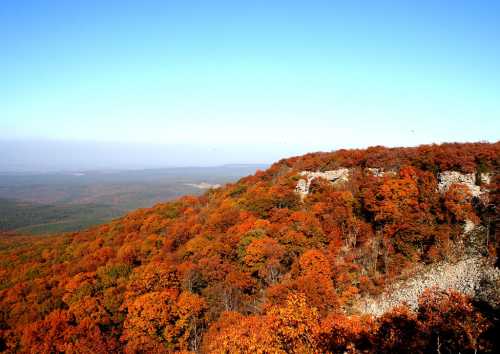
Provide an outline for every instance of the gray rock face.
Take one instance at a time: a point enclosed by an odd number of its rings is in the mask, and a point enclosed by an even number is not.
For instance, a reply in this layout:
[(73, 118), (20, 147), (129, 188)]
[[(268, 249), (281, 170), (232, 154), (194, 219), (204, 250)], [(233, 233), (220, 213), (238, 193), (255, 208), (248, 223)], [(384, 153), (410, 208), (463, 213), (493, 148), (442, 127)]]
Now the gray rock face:
[(469, 233), (473, 231), (476, 226), (474, 222), (471, 220), (466, 219), (463, 227), (464, 233)]
[[(480, 186), (476, 184), (476, 173), (464, 174), (457, 171), (444, 171), (438, 175), (438, 189), (440, 193), (445, 193), (449, 189), (452, 184), (460, 184), (466, 186), (474, 197), (480, 197), (486, 190), (482, 190)], [(481, 176), (481, 182), (486, 184), (490, 183), (491, 178), (490, 174), (483, 173)]]
[(491, 259), (487, 257), (486, 234), (485, 227), (477, 226), (470, 231), (464, 234), (463, 240), (454, 245), (456, 256), (461, 255), (457, 262), (441, 262), (421, 267), (415, 274), (407, 279), (398, 281), (387, 287), (380, 296), (367, 296), (359, 300), (354, 306), (354, 310), (361, 313), (379, 316), (399, 305), (406, 304), (413, 309), (418, 308), (418, 300), (426, 288), (436, 288), (440, 290), (454, 290), (485, 302), (495, 308), (500, 309), (500, 269), (493, 267)]
[[(438, 191), (443, 194), (449, 189), (452, 184), (461, 184), (466, 186), (474, 197), (479, 197), (488, 191), (476, 184), (476, 177), (475, 173), (465, 174), (455, 171), (444, 171), (438, 175)], [(322, 172), (303, 171), (299, 174), (304, 177), (298, 181), (295, 190), (303, 199), (307, 195), (312, 181), (317, 178), (322, 178), (334, 183), (348, 182), (350, 170), (346, 168), (338, 168), (340, 169)], [(376, 177), (382, 177), (386, 175), (396, 175), (396, 171), (386, 171), (382, 168), (366, 168), (366, 171)], [(481, 174), (481, 184), (486, 184), (490, 183), (491, 175), (486, 173)]]
[(365, 171), (369, 173), (375, 177), (383, 177), (387, 175), (391, 176), (395, 176), (397, 174), (396, 171), (392, 170), (386, 171), (382, 168), (366, 168)]
[(470, 296), (475, 297), (487, 302), (495, 308), (499, 306), (500, 302), (500, 270), (490, 265), (485, 257), (477, 256), (463, 259), (455, 263), (441, 263), (430, 266), (411, 278), (406, 280), (397, 282), (385, 290), (384, 293), (376, 297), (368, 297), (364, 298), (355, 306), (356, 310), (362, 313), (377, 316), (381, 315), (395, 307), (404, 303), (414, 310), (418, 307), (418, 299), (427, 288), (436, 288), (442, 290), (446, 290), (451, 289)]
[[(485, 173), (480, 174), (481, 186), (477, 184), (476, 173), (465, 174), (455, 171), (444, 171), (438, 175), (438, 189), (441, 194), (443, 194), (447, 192), (451, 185), (456, 184), (460, 184), (467, 187), (473, 197), (479, 198), (482, 202), (486, 204), (488, 200), (488, 190), (482, 186), (491, 182), (491, 174)], [(464, 232), (469, 233), (474, 229), (475, 225), (471, 220), (466, 220), (464, 227)]]
[(301, 195), (301, 197), (303, 197), (309, 193), (309, 190), (310, 182), (308, 183), (309, 182), (305, 179), (300, 179), (297, 184), (295, 191)]
[(310, 186), (313, 180), (317, 178), (322, 178), (327, 180), (334, 184), (339, 183), (346, 182), (349, 180), (349, 176), (350, 170), (346, 168), (340, 168), (340, 169), (322, 172), (303, 171), (299, 174), (304, 177), (306, 177), (299, 180), (296, 186), (295, 190), (303, 199), (309, 192)]

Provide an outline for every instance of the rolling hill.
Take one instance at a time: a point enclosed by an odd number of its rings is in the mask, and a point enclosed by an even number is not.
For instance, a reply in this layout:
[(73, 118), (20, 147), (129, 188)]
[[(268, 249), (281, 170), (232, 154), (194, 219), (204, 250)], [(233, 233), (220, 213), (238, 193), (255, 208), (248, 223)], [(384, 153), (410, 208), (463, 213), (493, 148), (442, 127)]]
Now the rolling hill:
[(314, 153), (280, 160), (267, 169), (198, 196), (188, 196), (132, 212), (109, 223), (73, 233), (39, 237), (5, 234), (0, 241), (0, 349), (6, 352), (45, 353), (63, 352), (70, 353), (160, 353), (183, 352), (210, 353), (453, 353), (500, 352), (497, 340), (500, 320), (500, 278), (497, 259), (499, 247), (497, 214), (500, 146), (499, 142), (431, 145), (408, 148), (373, 148)]

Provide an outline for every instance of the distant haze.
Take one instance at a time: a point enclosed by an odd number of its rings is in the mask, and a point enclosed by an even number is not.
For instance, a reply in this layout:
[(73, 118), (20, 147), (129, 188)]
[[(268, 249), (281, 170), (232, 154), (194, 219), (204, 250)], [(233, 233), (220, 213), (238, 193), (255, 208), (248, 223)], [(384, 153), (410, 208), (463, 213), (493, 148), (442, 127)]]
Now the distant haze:
[(70, 142), (64, 141), (0, 141), (0, 172), (43, 172), (66, 171), (133, 169), (194, 166), (213, 166), (229, 164), (265, 164), (281, 158), (286, 149), (275, 149), (271, 152), (257, 146), (250, 146), (236, 145), (232, 147), (210, 146), (192, 146), (137, 143)]
[[(104, 171), (109, 170), (150, 169), (170, 167), (200, 167), (230, 165), (269, 165), (283, 158), (300, 155), (311, 152), (320, 151), (331, 151), (343, 148), (360, 148), (370, 146), (366, 144), (346, 143), (338, 146), (337, 142), (348, 137), (332, 138), (332, 144), (320, 144), (315, 142), (313, 138), (304, 138), (304, 141), (293, 144), (284, 142), (280, 144), (236, 144), (230, 145), (216, 144), (194, 145), (139, 143), (72, 142), (68, 141), (0, 141), (0, 173), (39, 172), (52, 172), (98, 170)], [(405, 146), (416, 145), (409, 142), (399, 144)], [(384, 146), (398, 146), (398, 144), (386, 144)]]

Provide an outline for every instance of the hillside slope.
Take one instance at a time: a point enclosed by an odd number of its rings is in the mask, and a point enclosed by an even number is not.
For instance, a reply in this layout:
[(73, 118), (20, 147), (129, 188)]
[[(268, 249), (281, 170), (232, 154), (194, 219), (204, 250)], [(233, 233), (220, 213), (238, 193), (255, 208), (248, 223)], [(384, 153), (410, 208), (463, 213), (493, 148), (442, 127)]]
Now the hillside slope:
[[(407, 280), (421, 269), (459, 262), (468, 251), (465, 245), (472, 243), (481, 262), (495, 263), (500, 243), (496, 232), (497, 216), (500, 144), (477, 143), (473, 144), (449, 144), (392, 149), (380, 147), (312, 154), (281, 160), (266, 170), (196, 197), (186, 196), (175, 201), (136, 211), (106, 225), (80, 232), (39, 238), (4, 235), (0, 244), (0, 348), (6, 352), (131, 353), (156, 353), (182, 351), (227, 353), (384, 352), (499, 352), (494, 338), (498, 331), (499, 315), (495, 290), (485, 300), (445, 289), (419, 292), (420, 299), (411, 306), (388, 306), (374, 317), (357, 313), (360, 300), (387, 296), (391, 283)], [(471, 229), (483, 231), (477, 240), (470, 239)]]

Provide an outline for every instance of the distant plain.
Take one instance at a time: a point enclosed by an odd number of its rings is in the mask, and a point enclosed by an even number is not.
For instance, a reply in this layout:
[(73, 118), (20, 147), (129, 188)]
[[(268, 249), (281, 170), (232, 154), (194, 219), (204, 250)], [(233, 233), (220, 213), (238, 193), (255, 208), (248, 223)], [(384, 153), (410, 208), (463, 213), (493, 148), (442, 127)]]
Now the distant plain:
[(187, 194), (198, 195), (204, 192), (208, 186), (228, 183), (253, 173), (258, 169), (265, 169), (267, 165), (249, 164), (209, 167), (187, 167), (135, 170), (83, 171), (40, 173), (0, 173), (0, 232), (13, 232), (21, 234), (42, 234), (75, 231), (106, 222), (123, 215), (129, 211), (139, 208), (150, 207), (157, 203), (173, 199)]

